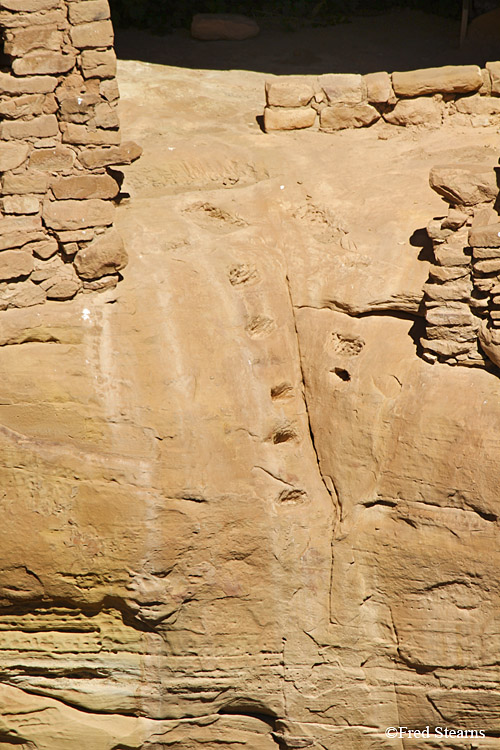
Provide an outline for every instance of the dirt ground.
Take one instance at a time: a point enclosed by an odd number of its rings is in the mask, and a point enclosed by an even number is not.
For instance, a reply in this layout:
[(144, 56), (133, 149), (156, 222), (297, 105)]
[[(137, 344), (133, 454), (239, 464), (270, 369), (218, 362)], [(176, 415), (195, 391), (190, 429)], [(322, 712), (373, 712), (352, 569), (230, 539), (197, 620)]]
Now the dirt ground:
[(381, 70), (394, 71), (449, 64), (474, 63), (479, 64), (500, 58), (500, 11), (486, 14), (471, 22), (463, 48), (459, 48), (459, 22), (410, 9), (396, 9), (388, 13), (354, 18), (352, 22), (329, 27), (305, 28), (294, 31), (283, 31), (278, 24), (268, 21), (261, 24), (262, 32), (257, 38), (241, 42), (202, 42), (191, 39), (188, 30), (179, 30), (171, 34), (160, 36), (135, 30), (117, 30), (116, 48), (120, 59), (138, 60), (166, 65), (195, 69), (230, 70), (235, 69), (281, 74), (316, 74), (330, 72), (353, 72), (366, 73)]

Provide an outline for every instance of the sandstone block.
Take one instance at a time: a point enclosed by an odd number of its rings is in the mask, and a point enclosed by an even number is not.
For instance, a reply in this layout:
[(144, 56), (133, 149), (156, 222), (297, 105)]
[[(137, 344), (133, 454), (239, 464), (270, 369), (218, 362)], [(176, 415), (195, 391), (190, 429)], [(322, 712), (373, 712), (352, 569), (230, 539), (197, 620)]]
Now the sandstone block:
[(108, 50), (83, 50), (81, 57), (81, 64), (83, 75), (87, 78), (98, 78), (103, 79), (114, 78), (117, 69), (115, 52), (112, 48)]
[(59, 131), (58, 122), (55, 115), (45, 115), (24, 121), (4, 121), (0, 126), (0, 138), (3, 140), (19, 140), (33, 138), (45, 138), (58, 135)]
[(0, 72), (0, 93), (7, 93), (16, 95), (23, 94), (50, 93), (54, 91), (57, 85), (57, 78), (49, 76), (42, 76), (18, 78), (8, 73)]
[(431, 169), (429, 179), (430, 187), (452, 204), (465, 205), (471, 205), (494, 200), (498, 191), (496, 174), (492, 166), (456, 166), (452, 165), (447, 167), (436, 167)]
[(457, 209), (450, 208), (447, 217), (445, 217), (441, 224), (443, 229), (451, 229), (455, 231), (463, 226), (466, 222), (468, 218), (467, 214)]
[(450, 304), (431, 308), (426, 310), (426, 318), (427, 322), (433, 325), (448, 326), (472, 326), (474, 321), (468, 305), (459, 303), (455, 304), (451, 303)]
[(419, 97), (420, 98), (402, 100), (397, 103), (392, 111), (384, 114), (384, 119), (391, 124), (402, 126), (407, 126), (412, 125), (419, 126), (423, 125), (434, 126), (439, 126), (442, 121), (442, 105), (438, 102), (431, 98)]
[(59, 4), (59, 0), (0, 0), (0, 9), (16, 12), (35, 12), (55, 9)]
[(97, 93), (84, 93), (80, 95), (70, 96), (65, 97), (61, 100), (60, 107), (60, 114), (63, 119), (68, 119), (73, 115), (77, 114), (82, 115), (86, 115), (87, 119), (93, 114), (95, 105), (101, 100)]
[(306, 77), (290, 76), (282, 76), (275, 80), (267, 81), (265, 85), (266, 101), (268, 106), (291, 107), (300, 107), (309, 104), (314, 96), (314, 88), (310, 80)]
[(84, 0), (69, 3), (68, 12), (69, 22), (74, 25), (78, 24), (87, 23), (109, 19), (110, 15), (108, 0)]
[(454, 231), (450, 228), (444, 226), (444, 219), (432, 219), (428, 224), (426, 228), (427, 233), (430, 239), (436, 242), (441, 242), (448, 238)]
[(20, 57), (35, 49), (39, 49), (50, 50), (58, 52), (62, 46), (63, 36), (62, 32), (54, 25), (40, 26), (12, 29), (6, 32), (5, 37), (4, 50), (6, 54), (15, 57)]
[(496, 258), (479, 260), (474, 264), (474, 271), (484, 274), (489, 274), (496, 273), (500, 272), (500, 257)]
[(33, 269), (33, 259), (32, 255), (22, 250), (6, 250), (0, 253), (0, 281), (4, 281), (18, 278), (29, 275)]
[(117, 147), (86, 149), (79, 154), (79, 160), (84, 167), (92, 169), (108, 166), (129, 164), (137, 160), (142, 155), (142, 148), (133, 142), (126, 142)]
[(470, 342), (461, 342), (453, 340), (437, 340), (421, 339), (421, 344), (424, 348), (442, 356), (448, 357), (469, 351), (471, 344)]
[(391, 79), (396, 96), (413, 97), (437, 93), (466, 93), (480, 90), (483, 83), (481, 69), (475, 65), (463, 65), (461, 66), (448, 66), (393, 73)]
[(500, 62), (496, 61), (486, 63), (486, 69), (490, 75), (491, 85), (491, 93), (494, 95), (500, 95)]
[(449, 281), (444, 283), (427, 283), (423, 285), (423, 290), (429, 299), (441, 301), (456, 300), (468, 300), (472, 290), (472, 286), (470, 278), (453, 281)]
[(48, 187), (49, 177), (45, 172), (34, 170), (27, 170), (19, 174), (8, 173), (3, 175), (2, 182), (2, 194), (9, 195), (40, 194), (45, 193)]
[(35, 50), (15, 60), (12, 65), (13, 72), (17, 75), (24, 76), (46, 74), (52, 75), (57, 74), (66, 73), (74, 67), (76, 60), (75, 55), (69, 54), (65, 54), (48, 50)]
[(318, 77), (319, 84), (325, 93), (329, 102), (337, 103), (354, 104), (360, 103), (366, 99), (366, 84), (361, 75), (357, 74), (325, 74)]
[(118, 145), (121, 139), (119, 131), (101, 129), (91, 130), (85, 125), (72, 123), (61, 123), (62, 137), (63, 142), (66, 143), (81, 145)]
[(500, 255), (500, 248), (496, 247), (473, 247), (473, 259), (485, 259), (498, 258)]
[(91, 93), (98, 94), (99, 81), (86, 81), (78, 70), (74, 70), (60, 81), (55, 93), (58, 101), (61, 104), (65, 99), (80, 96)]
[(74, 297), (82, 287), (82, 283), (78, 278), (71, 266), (67, 265), (62, 268), (57, 270), (54, 276), (42, 282), (40, 286), (45, 292), (48, 299), (66, 300)]
[(100, 103), (95, 108), (95, 123), (97, 128), (110, 129), (115, 129), (119, 128), (119, 120), (116, 107), (114, 107), (107, 103)]
[(367, 98), (370, 103), (386, 103), (394, 97), (394, 91), (392, 87), (391, 76), (386, 72), (378, 72), (367, 74), (364, 77), (367, 93)]
[(9, 250), (15, 248), (20, 248), (32, 242), (44, 240), (47, 237), (41, 227), (39, 230), (25, 231), (21, 229), (14, 229), (10, 232), (0, 235), (0, 250)]
[(191, 26), (191, 34), (193, 38), (205, 41), (224, 40), (229, 40), (240, 41), (254, 37), (258, 35), (260, 31), (258, 24), (251, 18), (243, 15), (224, 13), (219, 14), (215, 13), (204, 13), (194, 15)]
[(46, 294), (42, 289), (31, 281), (31, 278), (24, 281), (16, 281), (15, 286), (15, 290), (9, 295), (6, 307), (13, 308), (25, 308), (44, 303), (46, 299)]
[(478, 330), (476, 326), (427, 326), (426, 335), (428, 339), (444, 339), (462, 342), (472, 342), (476, 340)]
[(114, 207), (110, 202), (94, 199), (89, 200), (79, 200), (45, 201), (43, 208), (43, 218), (46, 225), (51, 228), (57, 230), (76, 230), (96, 226), (104, 226), (111, 225), (113, 221), (114, 211)]
[(52, 148), (35, 149), (30, 156), (29, 167), (49, 172), (58, 172), (70, 170), (75, 158), (74, 152), (69, 148), (61, 146), (57, 146)]
[(40, 216), (25, 216), (23, 217), (11, 217), (0, 219), (0, 250), (6, 250), (23, 246), (30, 242), (46, 239), (42, 228)]
[(22, 249), (31, 253), (37, 257), (45, 260), (50, 258), (56, 254), (59, 247), (57, 241), (53, 238), (48, 238), (45, 240), (26, 244)]
[(99, 236), (88, 245), (77, 253), (74, 260), (75, 267), (80, 277), (87, 280), (96, 279), (113, 273), (125, 267), (128, 259), (121, 236), (114, 230)]
[(458, 99), (455, 103), (455, 106), (458, 111), (465, 114), (474, 115), (496, 115), (500, 114), (500, 99), (495, 97), (487, 96), (482, 96), (478, 94)]
[(302, 108), (289, 108), (291, 109), (282, 108), (274, 109), (266, 107), (264, 111), (264, 127), (267, 132), (278, 130), (289, 130), (309, 128), (316, 122), (316, 111), (310, 107)]
[(44, 115), (45, 95), (39, 94), (31, 94), (33, 95), (9, 96), (0, 98), (0, 117), (10, 119), (17, 119), (23, 117), (30, 117)]
[(323, 130), (339, 130), (343, 129), (365, 127), (370, 125), (380, 119), (380, 115), (376, 109), (368, 104), (347, 105), (345, 104), (333, 104), (323, 109), (320, 114), (320, 128)]
[(27, 233), (41, 229), (42, 226), (40, 217), (30, 217), (16, 218), (11, 217), (0, 219), (0, 237), (6, 236), (14, 231), (22, 231)]
[(95, 233), (94, 229), (90, 228), (80, 230), (60, 231), (56, 231), (57, 238), (63, 244), (75, 242), (87, 242), (91, 241), (95, 237)]
[[(118, 85), (115, 78), (112, 80), (103, 80), (100, 85), (99, 89), (102, 96), (108, 101), (116, 101), (119, 97), (119, 90)], [(83, 55), (86, 53), (82, 53), (82, 59)]]
[(471, 255), (467, 253), (465, 248), (461, 248), (456, 246), (452, 246), (447, 244), (442, 244), (434, 248), (434, 255), (437, 264), (441, 266), (468, 266), (471, 262)]
[(76, 176), (64, 177), (52, 182), (51, 187), (54, 194), (58, 200), (71, 199), (86, 199), (91, 198), (110, 199), (115, 197), (119, 191), (119, 184), (109, 175), (78, 175)]
[(500, 248), (500, 223), (484, 226), (471, 228), (469, 232), (469, 243), (471, 247), (476, 248)]
[(0, 172), (5, 172), (19, 167), (27, 158), (29, 151), (29, 146), (25, 143), (0, 143)]
[(83, 290), (92, 291), (104, 291), (116, 287), (119, 279), (119, 275), (107, 275), (95, 280), (83, 282)]
[(66, 24), (66, 10), (58, 9), (46, 11), (34, 12), (4, 11), (0, 10), (0, 26), (7, 29), (14, 28), (24, 28), (38, 26), (44, 26), (48, 25), (63, 26)]
[(430, 278), (438, 282), (444, 282), (464, 278), (469, 278), (470, 272), (469, 268), (464, 266), (444, 266), (431, 265), (429, 272)]
[(70, 32), (72, 44), (78, 49), (108, 47), (113, 46), (113, 29), (111, 21), (105, 20), (88, 23), (84, 23), (73, 27)]
[(485, 96), (490, 96), (492, 92), (491, 76), (487, 69), (482, 69), (481, 71), (483, 83), (478, 93)]
[(40, 202), (38, 197), (30, 195), (19, 195), (21, 196), (11, 195), (12, 196), (7, 196), (2, 199), (2, 209), (5, 214), (37, 214), (40, 207)]
[(49, 279), (54, 276), (56, 272), (64, 268), (64, 263), (60, 257), (53, 257), (50, 261), (45, 261), (37, 258), (34, 262), (34, 269), (30, 277), (30, 280), (36, 283), (40, 283)]

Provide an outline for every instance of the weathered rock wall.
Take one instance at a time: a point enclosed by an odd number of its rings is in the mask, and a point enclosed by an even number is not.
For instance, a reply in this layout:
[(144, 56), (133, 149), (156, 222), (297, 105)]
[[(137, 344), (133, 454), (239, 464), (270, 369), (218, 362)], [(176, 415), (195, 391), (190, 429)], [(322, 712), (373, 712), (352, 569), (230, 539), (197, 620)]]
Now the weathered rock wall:
[(107, 0), (1, 0), (0, 5), (0, 36), (3, 52), (0, 80), (0, 252), (0, 310), (39, 304), (47, 299), (66, 300), (83, 291), (100, 290), (116, 283), (128, 257), (121, 239), (113, 228), (113, 202), (119, 196), (121, 176), (111, 167), (129, 163), (141, 153), (134, 143), (121, 144), (117, 106), (119, 95), (116, 79), (116, 60), (113, 48), (113, 32)]
[[(0, 332), (0, 748), (35, 750), (381, 750), (492, 750), (498, 746), (499, 486), (500, 379), (483, 368), (450, 367), (417, 357), (417, 339), (423, 325), (423, 290), (431, 264), (408, 238), (442, 212), (442, 198), (427, 185), (430, 167), (458, 159), (497, 159), (497, 129), (463, 129), (457, 146), (455, 129), (402, 131), (392, 140), (346, 130), (332, 139), (315, 132), (268, 138), (256, 128), (254, 103), (264, 81), (259, 74), (172, 69), (129, 61), (122, 64), (121, 121), (145, 147), (144, 156), (124, 171), (132, 199), (116, 210), (116, 227), (127, 240), (131, 259), (122, 283), (106, 292), (2, 313)], [(384, 730), (392, 726), (430, 727), (430, 740), (387, 739)], [(487, 737), (476, 739), (438, 738), (435, 727), (482, 729)]]
[(381, 72), (366, 74), (328, 74), (317, 76), (279, 76), (266, 82), (266, 107), (264, 111), (264, 126), (267, 132), (273, 131), (318, 128), (327, 132), (371, 126), (379, 121), (398, 126), (417, 126), (436, 127), (447, 121), (462, 125), (486, 126), (500, 121), (500, 62), (488, 62), (484, 70), (475, 65), (451, 66), (393, 73)]

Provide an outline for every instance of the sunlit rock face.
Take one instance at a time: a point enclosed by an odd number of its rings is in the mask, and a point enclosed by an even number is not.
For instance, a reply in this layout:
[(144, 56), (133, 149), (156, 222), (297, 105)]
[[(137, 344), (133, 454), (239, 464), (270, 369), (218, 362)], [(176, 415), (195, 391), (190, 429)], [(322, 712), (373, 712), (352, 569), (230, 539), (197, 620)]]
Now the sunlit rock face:
[[(480, 729), (491, 735), (473, 742), (493, 749), (498, 731), (498, 463), (499, 381), (494, 371), (426, 363), (416, 349), (423, 330), (423, 288), (429, 276), (429, 247), (422, 231), (431, 217), (446, 214), (441, 198), (428, 187), (431, 166), (479, 153), (494, 161), (498, 136), (493, 129), (460, 132), (460, 150), (447, 130), (385, 137), (384, 126), (368, 135), (350, 131), (325, 140), (320, 133), (264, 135), (254, 121), (264, 76), (251, 73), (212, 73), (127, 63), (120, 66), (121, 120), (127, 135), (144, 145), (144, 157), (126, 169), (124, 188), (132, 197), (118, 207), (116, 226), (126, 240), (130, 261), (117, 288), (2, 314), (0, 324), (0, 441), (3, 523), (0, 529), (0, 749), (77, 750), (220, 750), (296, 748), (366, 750), (404, 746), (384, 736), (386, 727)], [(411, 740), (412, 747), (466, 748), (455, 739)]]

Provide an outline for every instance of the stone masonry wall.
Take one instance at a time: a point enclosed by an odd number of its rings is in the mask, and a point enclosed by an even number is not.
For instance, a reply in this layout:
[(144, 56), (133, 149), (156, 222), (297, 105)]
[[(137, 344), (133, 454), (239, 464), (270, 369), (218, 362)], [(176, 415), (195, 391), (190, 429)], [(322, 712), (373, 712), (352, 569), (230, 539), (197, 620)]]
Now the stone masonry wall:
[(141, 150), (135, 143), (121, 143), (117, 107), (119, 93), (115, 78), (116, 60), (113, 48), (113, 32), (107, 0), (0, 0), (0, 33), (3, 47), (0, 75), (0, 310), (43, 303), (46, 299), (67, 300), (82, 292), (104, 289), (116, 284), (127, 257), (122, 240), (113, 227), (114, 202), (119, 194), (122, 175), (111, 167), (127, 164), (140, 156)]
[(497, 346), (500, 341), (500, 223), (497, 209), (498, 191), (496, 168), (470, 165), (433, 168), (430, 174), (430, 185), (449, 205), (447, 216), (430, 222), (426, 230), (433, 243), (433, 258), (428, 281), (424, 287), (424, 310), (426, 321), (426, 334), (421, 340), (424, 358), (431, 362), (439, 361), (454, 365), (459, 364), (491, 367), (491, 363), (499, 365)]
[(264, 112), (264, 126), (266, 131), (318, 128), (327, 132), (370, 126), (380, 121), (397, 126), (438, 126), (451, 117), (456, 124), (477, 127), (500, 123), (500, 62), (489, 62), (483, 70), (476, 65), (451, 66), (393, 73), (381, 72), (366, 74), (328, 74), (317, 76), (280, 76), (266, 82), (266, 106)]

